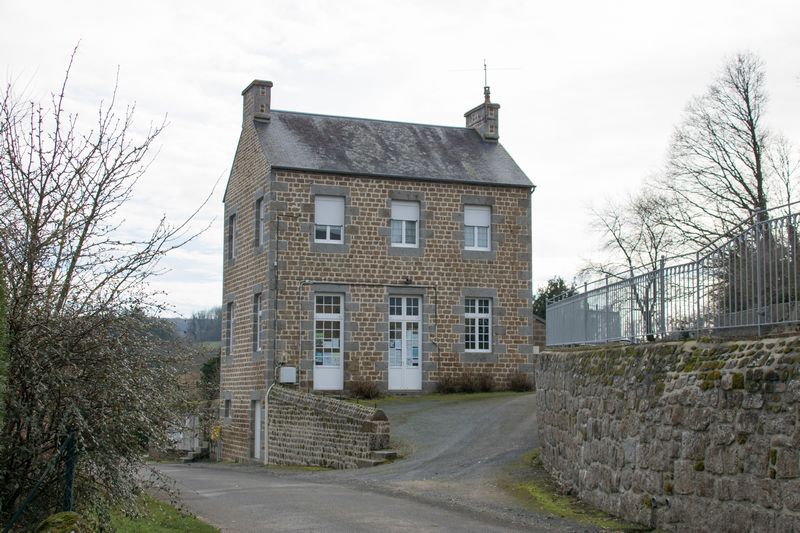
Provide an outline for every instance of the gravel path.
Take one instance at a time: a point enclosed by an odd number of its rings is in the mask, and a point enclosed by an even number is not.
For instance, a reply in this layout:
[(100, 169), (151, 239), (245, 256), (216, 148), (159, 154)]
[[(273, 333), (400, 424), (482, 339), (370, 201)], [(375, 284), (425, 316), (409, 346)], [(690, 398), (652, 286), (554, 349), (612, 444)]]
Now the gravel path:
[(490, 517), (497, 521), (525, 529), (532, 528), (537, 531), (594, 531), (589, 526), (542, 515), (524, 507), (497, 484), (498, 478), (504, 477), (524, 453), (538, 446), (534, 393), (511, 396), (468, 398), (459, 395), (452, 400), (447, 397), (422, 398), (418, 401), (381, 405), (391, 423), (392, 439), (411, 453), (402, 460), (368, 469), (331, 471), (322, 473), (318, 478), (335, 479), (455, 507)]
[(186, 505), (192, 512), (229, 531), (595, 531), (591, 527), (539, 514), (522, 506), (497, 485), (497, 479), (507, 473), (525, 452), (537, 446), (534, 394), (474, 398), (427, 398), (386, 404), (381, 407), (389, 417), (393, 439), (408, 456), (392, 463), (364, 469), (310, 472), (252, 466), (203, 464), (165, 466), (160, 469), (178, 481)]

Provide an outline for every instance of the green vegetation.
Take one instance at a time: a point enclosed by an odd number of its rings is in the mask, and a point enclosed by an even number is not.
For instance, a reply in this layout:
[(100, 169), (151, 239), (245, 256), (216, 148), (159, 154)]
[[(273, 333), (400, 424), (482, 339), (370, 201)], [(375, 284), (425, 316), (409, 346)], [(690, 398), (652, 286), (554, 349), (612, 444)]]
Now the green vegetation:
[(371, 400), (380, 398), (382, 394), (376, 382), (364, 380), (356, 380), (351, 382), (349, 388), (352, 395), (356, 398), (366, 400)]
[(5, 401), (7, 370), (7, 361), (6, 336), (7, 326), (5, 309), (6, 305), (5, 296), (5, 279), (2, 267), (0, 264), (0, 429), (3, 425), (5, 416)]
[(171, 505), (144, 494), (139, 500), (141, 516), (135, 517), (128, 517), (118, 513), (112, 515), (111, 525), (113, 530), (119, 533), (163, 533), (179, 531), (201, 533), (219, 533), (218, 529), (190, 515), (181, 512)]
[(522, 455), (519, 462), (511, 468), (498, 482), (500, 486), (509, 492), (527, 507), (539, 512), (571, 520), (600, 528), (616, 531), (645, 531), (646, 529), (639, 525), (628, 523), (611, 516), (580, 501), (577, 497), (560, 492), (550, 476), (543, 468), (538, 448), (529, 451)]
[(458, 393), (449, 394), (433, 393), (418, 395), (406, 395), (388, 396), (375, 400), (354, 400), (358, 403), (378, 407), (389, 404), (396, 405), (396, 404), (417, 403), (422, 400), (429, 401), (443, 402), (462, 403), (465, 401), (480, 400), (496, 398), (503, 398), (523, 394), (525, 394), (511, 391), (502, 391), (498, 392)]
[(545, 286), (539, 287), (533, 301), (533, 313), (546, 320), (546, 309), (548, 300), (558, 296), (562, 296), (566, 297), (574, 295), (576, 291), (574, 281), (569, 287), (561, 276), (555, 276), (549, 280)]

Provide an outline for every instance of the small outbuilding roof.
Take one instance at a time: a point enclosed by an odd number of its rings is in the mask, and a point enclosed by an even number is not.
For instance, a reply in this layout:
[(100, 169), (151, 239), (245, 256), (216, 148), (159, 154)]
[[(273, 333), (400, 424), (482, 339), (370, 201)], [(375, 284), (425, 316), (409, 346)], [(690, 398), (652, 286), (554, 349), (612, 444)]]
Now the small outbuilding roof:
[(259, 121), (255, 123), (264, 153), (273, 168), (279, 169), (368, 176), (520, 187), (533, 187), (532, 183), (504, 148), (497, 142), (486, 141), (472, 128), (438, 126), (271, 110), (269, 121)]

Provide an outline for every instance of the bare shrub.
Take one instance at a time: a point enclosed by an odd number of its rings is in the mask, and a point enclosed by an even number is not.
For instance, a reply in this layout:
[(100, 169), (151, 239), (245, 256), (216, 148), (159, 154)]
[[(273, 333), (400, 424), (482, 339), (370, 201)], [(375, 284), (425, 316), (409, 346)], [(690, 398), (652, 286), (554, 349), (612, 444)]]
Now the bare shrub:
[(377, 384), (372, 381), (364, 381), (360, 380), (358, 381), (352, 381), (350, 385), (350, 392), (353, 397), (366, 400), (380, 398), (382, 394)]
[(475, 373), (467, 371), (457, 376), (444, 376), (437, 384), (437, 392), (445, 394), (454, 393), (466, 393), (491, 392), (495, 387), (493, 376), (489, 373), (484, 372), (480, 373)]
[(529, 391), (533, 389), (532, 384), (527, 374), (523, 372), (515, 372), (510, 375), (508, 382), (508, 390), (518, 392), (524, 392)]
[(60, 89), (43, 105), (15, 95), (11, 82), (0, 90), (0, 265), (6, 308), (8, 371), (4, 422), (0, 439), (0, 518), (4, 524), (11, 513), (30, 502), (13, 530), (27, 530), (63, 503), (64, 483), (60, 468), (51, 468), (56, 452), (72, 441), (79, 459), (74, 472), (75, 511), (96, 518), (92, 531), (107, 527), (109, 509), (132, 511), (143, 484), (143, 459), (147, 450), (168, 445), (168, 433), (185, 410), (185, 345), (174, 337), (170, 323), (156, 317), (165, 310), (148, 281), (160, 272), (159, 259), (194, 238), (188, 220), (175, 226), (158, 217), (151, 233), (143, 233), (122, 224), (134, 186), (152, 160), (151, 150), (165, 125), (156, 124), (147, 129), (134, 126), (132, 105), (120, 112), (116, 103), (116, 85), (110, 99), (100, 104), (90, 123), (64, 108), (71, 61)]
[(465, 388), (464, 392), (490, 392), (494, 390), (494, 379), (491, 373), (482, 372), (480, 373), (465, 373), (464, 378), (465, 383), (464, 388)]
[(443, 394), (448, 394), (455, 393), (460, 391), (460, 387), (459, 380), (452, 376), (443, 376), (437, 383), (437, 392)]

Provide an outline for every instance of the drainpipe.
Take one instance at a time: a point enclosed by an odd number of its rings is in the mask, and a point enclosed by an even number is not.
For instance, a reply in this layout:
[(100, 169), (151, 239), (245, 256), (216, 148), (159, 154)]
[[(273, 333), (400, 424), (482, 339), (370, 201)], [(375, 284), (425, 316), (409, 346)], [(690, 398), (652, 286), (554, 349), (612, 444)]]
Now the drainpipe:
[(268, 465), (269, 459), (268, 455), (269, 453), (269, 428), (268, 424), (269, 416), (269, 396), (272, 389), (276, 383), (274, 380), (266, 392), (264, 403), (264, 446), (263, 463), (265, 466)]

